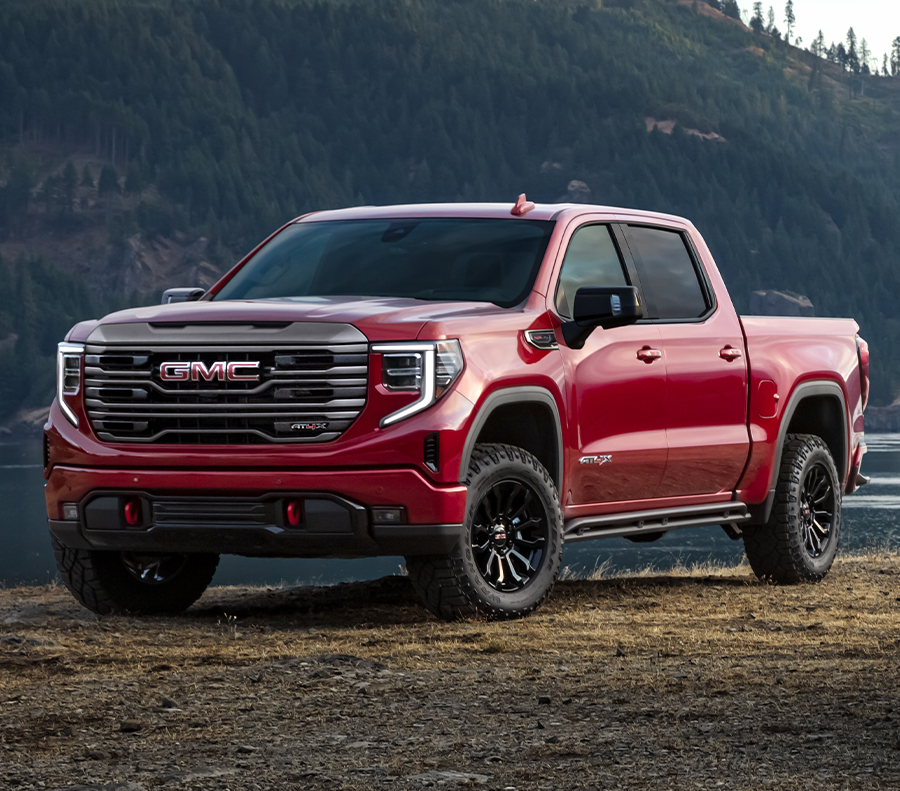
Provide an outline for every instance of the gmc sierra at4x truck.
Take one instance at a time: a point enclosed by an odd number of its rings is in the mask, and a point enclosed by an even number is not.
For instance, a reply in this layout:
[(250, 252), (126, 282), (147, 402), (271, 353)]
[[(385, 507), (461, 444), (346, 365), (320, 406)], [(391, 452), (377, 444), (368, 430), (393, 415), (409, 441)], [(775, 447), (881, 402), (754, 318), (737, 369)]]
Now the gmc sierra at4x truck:
[(515, 205), (468, 204), (365, 207), (308, 214), (280, 228), (209, 289), (172, 289), (158, 306), (128, 310), (76, 325), (58, 349), (58, 389), (43, 439), (49, 524), (61, 578), (77, 599), (94, 612), (172, 613), (190, 606), (210, 584), (221, 553), (276, 557), (404, 556), (411, 582), (427, 608), (440, 617), (518, 617), (536, 610), (552, 591), (564, 543), (614, 536), (649, 542), (671, 530), (715, 524), (743, 542), (756, 575), (782, 584), (821, 580), (833, 562), (841, 533), (841, 500), (862, 484), (863, 415), (869, 388), (867, 346), (849, 319), (738, 317), (702, 235), (684, 218), (587, 205), (534, 205), (521, 196)]

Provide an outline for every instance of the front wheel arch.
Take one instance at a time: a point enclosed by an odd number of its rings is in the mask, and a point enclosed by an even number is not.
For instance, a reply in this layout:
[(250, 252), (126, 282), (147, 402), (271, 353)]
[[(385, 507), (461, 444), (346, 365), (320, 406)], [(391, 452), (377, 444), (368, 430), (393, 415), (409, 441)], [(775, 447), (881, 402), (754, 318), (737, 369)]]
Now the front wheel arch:
[[(563, 492), (563, 434), (559, 407), (552, 393), (545, 388), (536, 386), (507, 387), (493, 392), (486, 397), (471, 426), (464, 445), (457, 479), (462, 483), (466, 482), (476, 444), (505, 444), (521, 448), (535, 456), (547, 470), (558, 491)], [(524, 434), (522, 422), (515, 419), (524, 413), (534, 415), (536, 420), (543, 428), (551, 427), (539, 441), (532, 441)]]

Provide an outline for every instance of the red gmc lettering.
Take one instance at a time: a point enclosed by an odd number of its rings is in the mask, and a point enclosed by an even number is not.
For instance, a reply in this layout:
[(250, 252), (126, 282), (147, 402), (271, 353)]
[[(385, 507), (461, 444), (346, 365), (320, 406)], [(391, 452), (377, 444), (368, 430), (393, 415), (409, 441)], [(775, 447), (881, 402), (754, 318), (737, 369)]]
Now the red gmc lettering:
[(223, 361), (218, 361), (214, 363), (208, 368), (203, 362), (196, 361), (190, 363), (190, 377), (191, 381), (211, 381), (218, 379), (223, 381), (226, 380), (226, 363)]
[(208, 366), (204, 363), (199, 361), (192, 362), (165, 362), (160, 365), (160, 377), (162, 381), (171, 382), (198, 381), (259, 381), (259, 361), (238, 361), (227, 363), (223, 361), (217, 361)]
[(190, 364), (186, 362), (166, 362), (161, 364), (160, 369), (160, 377), (162, 381), (187, 381), (189, 377)]
[[(227, 379), (230, 381), (259, 381), (259, 375), (257, 372), (259, 368), (259, 362), (230, 362), (227, 366)], [(239, 373), (240, 369), (246, 369), (254, 373)]]

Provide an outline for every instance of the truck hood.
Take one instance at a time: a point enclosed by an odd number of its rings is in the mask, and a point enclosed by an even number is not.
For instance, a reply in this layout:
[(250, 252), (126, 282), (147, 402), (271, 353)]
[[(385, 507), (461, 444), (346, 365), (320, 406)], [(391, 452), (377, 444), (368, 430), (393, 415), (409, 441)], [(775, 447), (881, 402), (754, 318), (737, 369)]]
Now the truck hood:
[(370, 341), (406, 340), (415, 339), (426, 324), (455, 318), (499, 316), (507, 316), (513, 311), (482, 302), (436, 302), (405, 298), (375, 297), (311, 297), (258, 300), (235, 300), (179, 303), (130, 309), (111, 314), (97, 322), (84, 322), (73, 328), (67, 339), (73, 342), (84, 342), (93, 329), (100, 325), (141, 323), (160, 324), (250, 324), (274, 322), (314, 322), (352, 324), (364, 333)]

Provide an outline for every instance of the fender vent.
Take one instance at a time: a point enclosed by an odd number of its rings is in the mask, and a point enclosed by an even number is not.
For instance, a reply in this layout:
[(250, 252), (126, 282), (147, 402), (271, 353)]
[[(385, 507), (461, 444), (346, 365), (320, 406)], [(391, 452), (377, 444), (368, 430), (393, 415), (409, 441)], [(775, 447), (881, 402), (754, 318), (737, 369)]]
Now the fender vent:
[(427, 467), (436, 473), (439, 469), (440, 454), (439, 443), (439, 437), (438, 433), (429, 433), (424, 440), (424, 460)]

